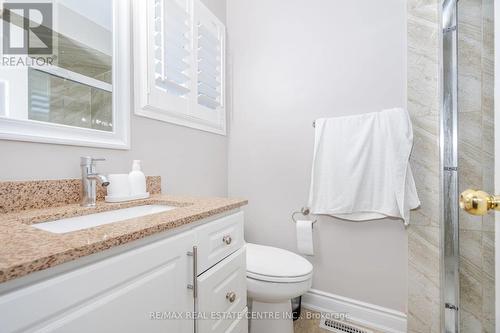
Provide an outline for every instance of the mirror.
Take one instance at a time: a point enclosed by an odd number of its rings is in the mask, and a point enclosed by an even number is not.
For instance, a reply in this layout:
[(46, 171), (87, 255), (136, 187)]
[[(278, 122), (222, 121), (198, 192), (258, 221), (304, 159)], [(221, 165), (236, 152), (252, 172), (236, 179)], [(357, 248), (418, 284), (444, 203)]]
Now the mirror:
[(130, 107), (129, 54), (129, 41), (130, 2), (121, 0), (53, 0), (49, 3), (29, 3), (10, 1), (5, 3), (2, 17), (3, 29), (3, 57), (0, 69), (0, 138), (116, 148), (128, 148), (128, 123)]

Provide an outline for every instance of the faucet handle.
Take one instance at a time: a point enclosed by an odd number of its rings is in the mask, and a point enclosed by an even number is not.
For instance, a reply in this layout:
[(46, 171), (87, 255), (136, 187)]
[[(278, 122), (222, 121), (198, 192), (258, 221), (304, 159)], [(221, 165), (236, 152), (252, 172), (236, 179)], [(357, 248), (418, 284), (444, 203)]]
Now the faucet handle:
[(93, 158), (89, 156), (83, 156), (79, 159), (81, 159), (81, 166), (91, 165), (98, 161), (105, 161), (105, 159), (103, 158)]

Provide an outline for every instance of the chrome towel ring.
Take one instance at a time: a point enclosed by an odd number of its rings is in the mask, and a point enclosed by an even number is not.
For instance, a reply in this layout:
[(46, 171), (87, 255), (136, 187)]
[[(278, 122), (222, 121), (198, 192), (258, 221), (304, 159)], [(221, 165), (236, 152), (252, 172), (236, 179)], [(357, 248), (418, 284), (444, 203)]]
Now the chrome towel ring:
[[(307, 207), (303, 207), (300, 211), (296, 211), (292, 213), (291, 217), (292, 217), (293, 222), (297, 223), (297, 220), (295, 216), (298, 214), (302, 214), (302, 216), (309, 216), (310, 214), (310, 209)], [(312, 222), (313, 226), (317, 221), (317, 219), (316, 219)]]

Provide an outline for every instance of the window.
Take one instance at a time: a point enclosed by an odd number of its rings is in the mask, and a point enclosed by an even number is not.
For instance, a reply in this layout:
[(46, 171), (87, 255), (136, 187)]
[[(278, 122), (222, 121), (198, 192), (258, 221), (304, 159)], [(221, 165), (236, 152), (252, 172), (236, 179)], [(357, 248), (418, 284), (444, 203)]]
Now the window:
[[(51, 43), (51, 51), (43, 56), (35, 53), (17, 54), (11, 55), (4, 51), (3, 58), (4, 66), (0, 66), (0, 138), (6, 139), (125, 149), (129, 148), (129, 138), (130, 82), (129, 75), (130, 61), (129, 57), (130, 45), (127, 41), (130, 36), (130, 2), (121, 0), (52, 0), (46, 10), (39, 13), (42, 18), (28, 17), (33, 10), (26, 11), (12, 10), (6, 19), (10, 27), (8, 36), (2, 36), (12, 44), (22, 44), (24, 35), (29, 36), (29, 47), (40, 42), (30, 29), (26, 29), (22, 22), (29, 20), (29, 26), (43, 25)], [(16, 65), (5, 65), (5, 59), (15, 59)], [(21, 40), (15, 40), (16, 34)]]
[(226, 131), (225, 96), (225, 26), (198, 0), (153, 0), (147, 1), (135, 0), (134, 5), (135, 20), (134, 25), (134, 71), (136, 80), (135, 87), (135, 112), (139, 115), (215, 133), (225, 135)]

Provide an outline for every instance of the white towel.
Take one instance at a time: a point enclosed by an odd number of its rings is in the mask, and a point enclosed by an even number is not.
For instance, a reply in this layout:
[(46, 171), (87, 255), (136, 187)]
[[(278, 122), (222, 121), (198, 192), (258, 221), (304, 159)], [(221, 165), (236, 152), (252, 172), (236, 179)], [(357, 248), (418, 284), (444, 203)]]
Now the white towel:
[(420, 205), (409, 161), (413, 140), (412, 125), (408, 114), (404, 109), (397, 108), (368, 114), (316, 120), (315, 142), (309, 202), (312, 214), (323, 214), (356, 221), (369, 220), (390, 217), (402, 219), (407, 226), (409, 222), (409, 211)]

